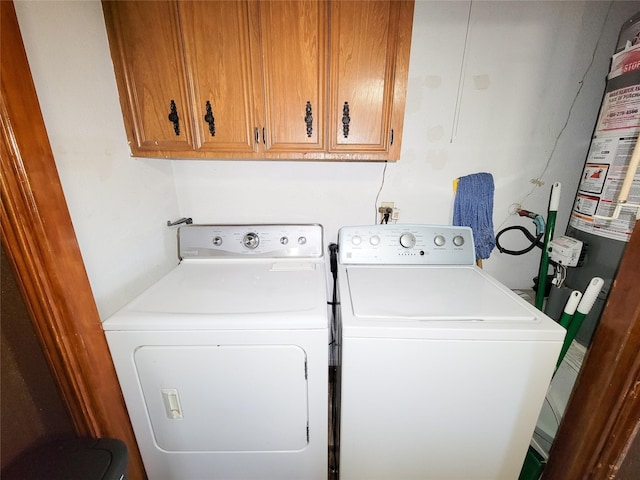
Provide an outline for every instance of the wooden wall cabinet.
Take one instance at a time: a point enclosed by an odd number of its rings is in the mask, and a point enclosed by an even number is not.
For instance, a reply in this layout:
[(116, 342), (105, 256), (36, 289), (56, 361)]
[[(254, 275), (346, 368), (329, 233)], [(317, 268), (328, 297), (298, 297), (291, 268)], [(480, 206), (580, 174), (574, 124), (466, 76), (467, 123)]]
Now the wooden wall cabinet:
[(127, 134), (133, 156), (173, 158), (343, 160), (397, 160), (400, 154), (413, 15), (413, 0), (361, 1), (331, 0), (301, 0), (157, 1), (149, 2), (104, 0), (103, 6)]
[[(131, 2), (103, 2), (103, 8), (107, 23), (111, 48), (127, 133), (133, 155), (142, 155), (163, 151), (189, 151), (195, 148), (190, 119), (192, 115), (187, 87), (188, 83), (186, 66), (184, 60), (177, 6), (175, 2)], [(173, 103), (178, 118), (177, 131), (168, 117)]]
[(298, 158), (302, 152), (321, 159), (326, 149), (326, 110), (328, 81), (327, 74), (328, 38), (329, 26), (327, 1), (310, 0), (306, 1), (289, 0), (285, 1), (260, 1), (256, 3), (260, 25), (263, 90), (265, 102), (264, 146), (266, 158)]
[(185, 56), (192, 102), (196, 151), (211, 154), (226, 153), (231, 155), (252, 156), (259, 146), (255, 141), (254, 131), (261, 119), (255, 115), (262, 107), (258, 50), (251, 44), (257, 45), (256, 32), (251, 23), (247, 2), (225, 1), (180, 1), (178, 5), (183, 36)]
[(252, 89), (259, 83), (259, 71), (254, 71), (259, 62), (256, 49), (250, 46), (252, 28), (246, 2), (226, 1), (183, 2), (169, 1), (134, 1), (103, 1), (103, 7), (126, 130), (133, 156), (178, 158), (227, 157), (251, 157), (257, 150), (253, 132), (259, 121), (254, 115), (261, 107), (261, 95)]
[(360, 159), (373, 158), (384, 160), (399, 160), (404, 114), (411, 34), (413, 19), (413, 3), (393, 1), (374, 1), (362, 3), (358, 1), (332, 2), (331, 10), (330, 73), (330, 102), (329, 151), (335, 154), (347, 154)]

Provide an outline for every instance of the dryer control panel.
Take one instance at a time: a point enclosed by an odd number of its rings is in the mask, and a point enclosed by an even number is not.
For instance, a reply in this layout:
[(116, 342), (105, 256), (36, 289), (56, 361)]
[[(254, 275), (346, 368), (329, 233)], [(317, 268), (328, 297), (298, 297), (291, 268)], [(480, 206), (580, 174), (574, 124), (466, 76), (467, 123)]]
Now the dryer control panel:
[(323, 233), (322, 226), (318, 224), (285, 224), (219, 225), (194, 225), (181, 226), (178, 231), (179, 255), (181, 259), (196, 258), (220, 258), (227, 257), (231, 258), (250, 257), (282, 258), (323, 257)]
[(471, 265), (475, 263), (475, 251), (472, 231), (470, 227), (430, 225), (382, 224), (378, 225), (341, 227), (338, 242), (340, 264), (394, 264), (437, 265)]

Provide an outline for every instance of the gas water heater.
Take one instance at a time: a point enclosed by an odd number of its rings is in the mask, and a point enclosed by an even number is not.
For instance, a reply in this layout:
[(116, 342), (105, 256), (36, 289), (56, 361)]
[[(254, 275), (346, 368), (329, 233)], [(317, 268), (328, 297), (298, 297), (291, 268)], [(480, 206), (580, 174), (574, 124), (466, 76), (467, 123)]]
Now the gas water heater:
[[(630, 238), (636, 222), (637, 209), (627, 207), (640, 204), (640, 175), (632, 161), (640, 154), (638, 140), (640, 129), (640, 11), (623, 24), (612, 61), (602, 104), (576, 195), (566, 235), (584, 244), (586, 251), (580, 266), (567, 269), (566, 280), (562, 289), (552, 289), (549, 305), (557, 304), (562, 305), (572, 290), (584, 291), (593, 277), (602, 277), (606, 283), (594, 306), (584, 322), (576, 338), (583, 345), (588, 345), (596, 328), (623, 253)], [(628, 190), (628, 196), (620, 209), (618, 204), (621, 190)], [(559, 296), (559, 301), (553, 302), (553, 296)]]

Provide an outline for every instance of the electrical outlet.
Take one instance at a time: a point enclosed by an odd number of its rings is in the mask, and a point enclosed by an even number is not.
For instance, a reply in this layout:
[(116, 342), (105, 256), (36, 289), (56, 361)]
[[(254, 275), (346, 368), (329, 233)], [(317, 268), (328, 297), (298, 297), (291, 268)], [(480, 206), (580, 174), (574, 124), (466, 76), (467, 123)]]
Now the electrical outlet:
[[(381, 202), (380, 207), (379, 205), (378, 211), (381, 213), (391, 213), (394, 207), (394, 202)], [(391, 209), (388, 212), (387, 209)]]
[(380, 223), (396, 223), (399, 218), (399, 209), (395, 208), (395, 202), (381, 202), (378, 211), (380, 215)]

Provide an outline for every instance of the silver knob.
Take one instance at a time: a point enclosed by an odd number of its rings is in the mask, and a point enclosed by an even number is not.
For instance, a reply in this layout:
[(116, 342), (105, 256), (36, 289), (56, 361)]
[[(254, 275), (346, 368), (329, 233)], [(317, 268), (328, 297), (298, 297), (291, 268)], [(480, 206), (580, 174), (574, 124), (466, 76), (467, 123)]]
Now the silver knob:
[(434, 242), (436, 246), (443, 246), (446, 242), (446, 240), (444, 236), (442, 235), (438, 235), (434, 238)]
[(288, 238), (285, 236), (284, 236), (280, 238), (280, 242), (283, 246), (284, 245), (288, 244)]
[(461, 235), (456, 235), (453, 239), (453, 241), (454, 245), (458, 246), (462, 246), (465, 242), (464, 237), (460, 236)]
[(258, 236), (256, 233), (250, 232), (249, 231), (243, 238), (242, 242), (245, 247), (249, 249), (254, 249), (258, 247), (260, 241)]
[(306, 237), (302, 236), (298, 238), (298, 242), (301, 246), (302, 245), (306, 244), (307, 240)]
[(373, 235), (370, 239), (369, 241), (372, 246), (376, 246), (380, 244), (380, 237), (377, 235)]
[(360, 236), (356, 235), (354, 236), (353, 236), (351, 240), (352, 244), (356, 246), (361, 244), (362, 240)]
[(406, 232), (400, 236), (400, 240), (399, 241), (402, 247), (407, 248), (411, 248), (415, 245), (416, 241), (415, 237), (412, 233)]
[(223, 241), (221, 237), (219, 236), (217, 236), (213, 238), (212, 242), (214, 246), (218, 246), (222, 245)]

